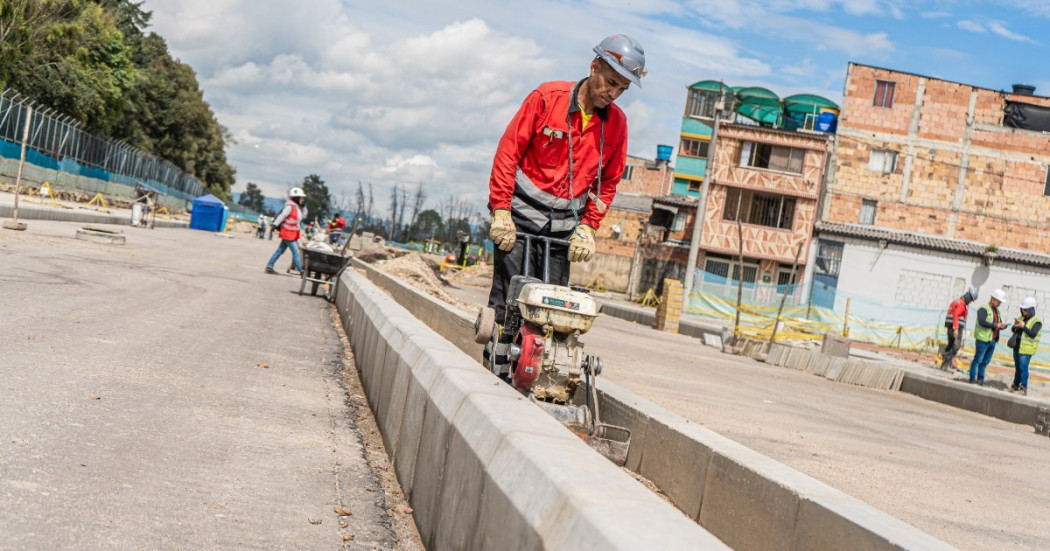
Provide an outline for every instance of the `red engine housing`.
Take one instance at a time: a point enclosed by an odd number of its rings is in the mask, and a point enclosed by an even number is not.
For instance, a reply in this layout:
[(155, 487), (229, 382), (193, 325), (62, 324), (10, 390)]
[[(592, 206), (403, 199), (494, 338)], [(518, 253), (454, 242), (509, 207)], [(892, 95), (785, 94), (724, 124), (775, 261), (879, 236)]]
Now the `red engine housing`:
[(528, 390), (542, 371), (542, 360), (544, 349), (542, 333), (538, 332), (530, 324), (526, 323), (521, 326), (515, 339), (515, 343), (520, 347), (520, 354), (511, 373), (512, 382), (514, 387), (523, 390)]

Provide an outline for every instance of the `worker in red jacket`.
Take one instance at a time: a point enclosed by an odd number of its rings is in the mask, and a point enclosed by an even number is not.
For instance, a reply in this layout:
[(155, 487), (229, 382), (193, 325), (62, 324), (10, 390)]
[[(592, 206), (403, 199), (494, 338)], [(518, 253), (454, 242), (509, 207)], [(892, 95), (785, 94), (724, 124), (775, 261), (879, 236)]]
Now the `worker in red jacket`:
[[(594, 235), (615, 195), (616, 187), (625, 167), (627, 147), (627, 124), (625, 115), (614, 102), (631, 84), (639, 86), (645, 71), (644, 50), (638, 42), (625, 35), (612, 35), (601, 41), (593, 50), (597, 56), (590, 62), (589, 75), (578, 82), (560, 81), (543, 83), (527, 97), (507, 127), (498, 145), (490, 177), (491, 238), (495, 245), (494, 272), (488, 305), (495, 310), (496, 318), (502, 324), (506, 303), (505, 292), (512, 276), (522, 274), (524, 244), (516, 239), (516, 232), (569, 240), (569, 246), (552, 246), (549, 267), (549, 282), (566, 286), (569, 278), (569, 262), (589, 262), (595, 251)], [(533, 242), (530, 265), (533, 277), (541, 277), (542, 243)]]
[(945, 326), (948, 340), (940, 368), (947, 371), (952, 371), (952, 363), (962, 344), (969, 304), (977, 299), (977, 290), (971, 287), (967, 292), (950, 303), (945, 319)]

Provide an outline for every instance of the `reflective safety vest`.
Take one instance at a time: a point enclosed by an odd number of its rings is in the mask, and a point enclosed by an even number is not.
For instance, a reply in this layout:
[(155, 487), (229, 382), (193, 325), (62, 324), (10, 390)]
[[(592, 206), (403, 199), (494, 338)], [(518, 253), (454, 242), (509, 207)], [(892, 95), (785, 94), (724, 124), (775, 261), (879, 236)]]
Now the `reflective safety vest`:
[(1000, 317), (997, 309), (988, 304), (985, 308), (992, 313), (992, 322), (995, 326), (994, 328), (984, 327), (980, 325), (981, 316), (978, 314), (978, 320), (974, 334), (976, 340), (982, 342), (989, 342), (998, 337), (998, 326), (1000, 322)]
[(297, 241), (300, 236), (300, 207), (295, 202), (288, 200), (285, 205), (291, 207), (291, 211), (281, 224), (279, 234), (282, 239), (288, 241)]
[[(1022, 355), (1034, 355), (1037, 350), (1042, 328), (1041, 326), (1039, 332), (1036, 333), (1035, 337), (1029, 337), (1027, 332), (1022, 333), (1020, 345), (1017, 352)], [(1040, 321), (1036, 316), (1032, 316), (1025, 324), (1026, 331), (1030, 329)]]

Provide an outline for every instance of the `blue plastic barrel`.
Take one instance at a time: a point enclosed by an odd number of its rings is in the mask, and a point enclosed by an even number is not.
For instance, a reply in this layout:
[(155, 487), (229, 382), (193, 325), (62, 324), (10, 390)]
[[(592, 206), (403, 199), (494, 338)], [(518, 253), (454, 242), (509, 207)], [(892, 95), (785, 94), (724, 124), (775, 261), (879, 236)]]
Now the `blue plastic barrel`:
[(827, 111), (822, 113), (817, 117), (816, 126), (816, 131), (827, 133), (833, 133), (836, 131), (837, 123), (837, 114)]
[(670, 161), (673, 149), (673, 146), (669, 145), (657, 145), (657, 159), (664, 161)]

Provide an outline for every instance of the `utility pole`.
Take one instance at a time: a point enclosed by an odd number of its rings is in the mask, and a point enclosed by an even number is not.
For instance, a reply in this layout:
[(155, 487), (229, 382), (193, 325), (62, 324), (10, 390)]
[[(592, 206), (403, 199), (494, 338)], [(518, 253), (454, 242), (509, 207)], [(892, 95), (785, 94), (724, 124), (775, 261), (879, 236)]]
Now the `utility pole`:
[(31, 125), (33, 110), (32, 106), (28, 106), (23, 138), (21, 149), (21, 153), (15, 185), (14, 195), (13, 216), (12, 220), (3, 223), (3, 228), (19, 231), (23, 231), (27, 229), (27, 224), (18, 221), (18, 212), (20, 189)]
[(712, 172), (712, 165), (716, 158), (717, 141), (722, 113), (725, 107), (725, 86), (720, 82), (720, 97), (715, 106), (715, 115), (712, 136), (709, 146), (708, 158), (705, 168), (705, 172), (701, 190), (701, 196), (697, 206), (697, 211), (694, 217), (694, 224), (684, 279), (684, 292), (687, 305), (692, 293), (699, 246), (702, 235), (704, 219), (710, 187), (710, 179)]

